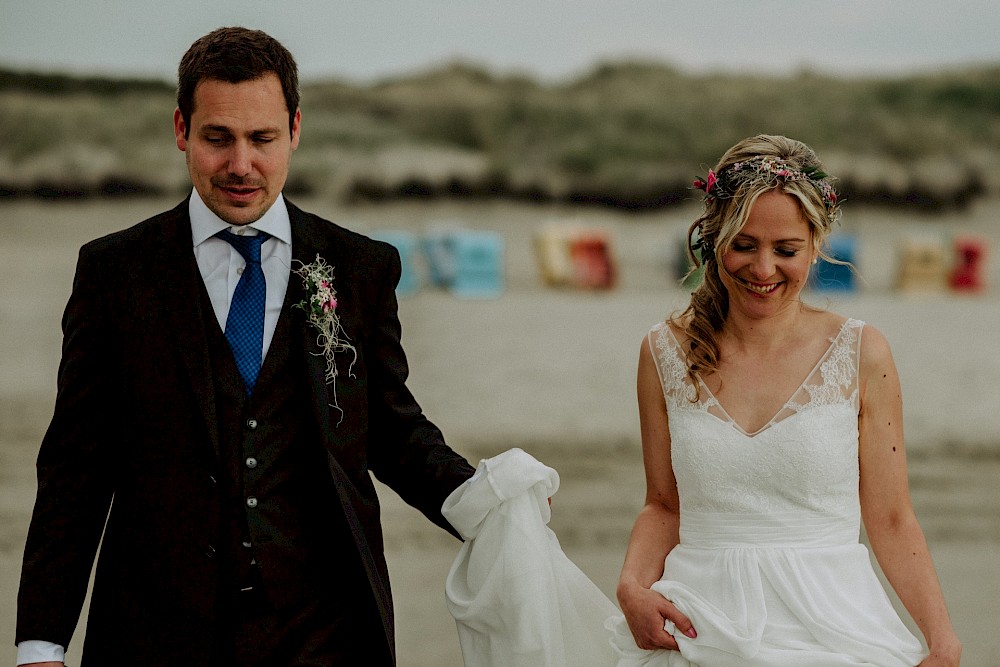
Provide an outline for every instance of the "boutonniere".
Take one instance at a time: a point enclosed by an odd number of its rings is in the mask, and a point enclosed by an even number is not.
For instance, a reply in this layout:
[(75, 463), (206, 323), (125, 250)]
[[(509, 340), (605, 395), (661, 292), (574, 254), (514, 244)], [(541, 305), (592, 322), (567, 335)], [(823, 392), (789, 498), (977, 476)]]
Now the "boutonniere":
[(357, 351), (342, 328), (337, 310), (338, 302), (333, 283), (333, 267), (317, 254), (315, 261), (309, 264), (296, 261), (301, 267), (291, 272), (303, 279), (307, 299), (295, 305), (305, 311), (308, 323), (317, 331), (316, 341), (320, 351), (316, 355), (324, 357), (326, 364), (325, 379), (328, 384), (333, 384), (334, 403), (330, 406), (341, 412), (341, 421), (344, 413), (337, 404), (335, 379), (339, 376), (334, 355), (349, 351), (352, 355), (347, 374), (353, 377), (351, 370), (357, 359)]

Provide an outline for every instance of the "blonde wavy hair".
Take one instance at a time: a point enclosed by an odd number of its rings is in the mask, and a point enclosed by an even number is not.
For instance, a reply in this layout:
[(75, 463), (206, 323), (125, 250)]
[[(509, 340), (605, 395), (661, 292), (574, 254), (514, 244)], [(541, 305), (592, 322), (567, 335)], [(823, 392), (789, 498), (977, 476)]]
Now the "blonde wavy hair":
[[(696, 374), (706, 375), (718, 371), (720, 360), (718, 335), (728, 315), (729, 299), (721, 274), (726, 271), (719, 258), (730, 249), (735, 238), (741, 233), (758, 198), (764, 193), (777, 190), (793, 196), (798, 202), (810, 229), (811, 242), (818, 255), (827, 261), (844, 264), (827, 254), (827, 243), (833, 225), (839, 217), (839, 207), (831, 183), (833, 179), (825, 173), (816, 153), (804, 143), (783, 136), (759, 135), (742, 140), (725, 152), (709, 177), (717, 178), (719, 187), (714, 197), (711, 190), (707, 191), (703, 213), (688, 229), (688, 252), (696, 268), (704, 266), (702, 281), (692, 293), (690, 303), (684, 311), (668, 319), (687, 335), (684, 352), (689, 375), (696, 389), (695, 402), (700, 398)], [(776, 162), (785, 168), (781, 170), (744, 168), (747, 163), (758, 164), (762, 162), (772, 166)]]

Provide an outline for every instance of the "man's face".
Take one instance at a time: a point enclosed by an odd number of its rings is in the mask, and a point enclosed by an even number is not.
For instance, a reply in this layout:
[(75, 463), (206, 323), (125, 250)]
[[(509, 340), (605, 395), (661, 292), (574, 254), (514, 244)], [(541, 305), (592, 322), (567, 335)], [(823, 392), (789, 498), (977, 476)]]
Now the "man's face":
[(291, 132), (289, 126), (289, 116), (279, 79), (271, 72), (260, 78), (234, 84), (215, 79), (207, 79), (198, 83), (194, 93), (194, 102), (189, 128), (177, 109), (174, 115), (176, 144), (185, 154), (190, 177), (196, 190), (211, 211), (230, 224), (243, 225), (259, 220), (275, 201), (286, 181), (291, 155), (298, 145), (301, 114), (296, 109)]

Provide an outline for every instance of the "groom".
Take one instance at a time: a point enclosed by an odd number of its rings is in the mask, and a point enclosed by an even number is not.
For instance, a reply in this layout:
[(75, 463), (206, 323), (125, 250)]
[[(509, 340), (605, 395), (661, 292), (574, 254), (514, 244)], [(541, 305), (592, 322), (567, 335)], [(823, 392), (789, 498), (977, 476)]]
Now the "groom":
[[(444, 498), (474, 472), (424, 416), (405, 384), (408, 371), (402, 347), (394, 288), (401, 274), (395, 250), (305, 212), (281, 197), (292, 153), (299, 143), (301, 122), (295, 61), (285, 48), (263, 32), (224, 27), (196, 41), (180, 62), (174, 129), (194, 186), (190, 197), (172, 210), (83, 246), (63, 322), (64, 340), (55, 411), (38, 456), (38, 493), (26, 544), (18, 602), (19, 664), (61, 664), (81, 610), (95, 554), (100, 550), (81, 665), (85, 667), (237, 665), (394, 665), (393, 612), (372, 472), (436, 523), (451, 530), (439, 512)], [(306, 283), (296, 271), (305, 265), (325, 273), (322, 284)], [(317, 326), (326, 326), (335, 340), (323, 339)]]

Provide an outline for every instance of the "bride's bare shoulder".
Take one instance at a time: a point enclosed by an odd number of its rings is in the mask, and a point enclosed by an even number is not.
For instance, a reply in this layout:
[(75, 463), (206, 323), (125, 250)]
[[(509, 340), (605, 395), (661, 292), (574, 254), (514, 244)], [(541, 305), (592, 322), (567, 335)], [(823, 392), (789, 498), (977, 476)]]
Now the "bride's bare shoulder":
[(836, 312), (825, 310), (809, 310), (804, 312), (805, 316), (806, 329), (811, 336), (815, 336), (818, 339), (824, 339), (828, 341), (839, 332), (850, 318), (844, 316)]

